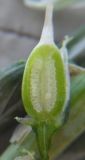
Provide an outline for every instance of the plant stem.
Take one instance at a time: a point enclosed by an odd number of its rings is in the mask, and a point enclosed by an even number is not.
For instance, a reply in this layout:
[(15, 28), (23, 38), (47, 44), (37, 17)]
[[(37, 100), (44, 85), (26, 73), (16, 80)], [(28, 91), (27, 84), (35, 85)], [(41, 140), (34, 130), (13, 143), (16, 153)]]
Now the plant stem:
[(49, 145), (48, 147), (49, 143), (48, 145), (49, 140), (47, 132), (47, 124), (46, 126), (45, 122), (39, 124), (35, 127), (37, 128), (33, 128), (36, 134), (36, 135), (38, 146), (40, 153), (41, 159), (39, 160), (48, 160), (49, 159), (48, 155), (48, 151)]
[[(36, 135), (38, 146), (40, 153), (41, 159), (39, 160), (49, 160), (48, 151), (49, 147), (49, 143), (50, 137), (48, 130), (48, 126), (47, 126), (46, 122), (42, 122), (39, 124), (35, 126), (37, 127), (33, 127), (34, 130)], [(41, 36), (40, 41), (38, 45), (49, 44), (54, 44), (54, 40), (53, 29), (53, 24), (52, 20), (53, 14), (53, 2), (50, 0), (50, 1), (47, 5), (46, 9), (45, 18), (44, 24)]]

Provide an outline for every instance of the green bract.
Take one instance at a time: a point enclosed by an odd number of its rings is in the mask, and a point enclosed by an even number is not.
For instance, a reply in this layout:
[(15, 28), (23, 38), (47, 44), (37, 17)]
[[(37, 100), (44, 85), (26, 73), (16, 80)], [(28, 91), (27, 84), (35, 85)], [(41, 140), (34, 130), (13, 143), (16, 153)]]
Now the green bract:
[(60, 51), (55, 45), (51, 44), (42, 44), (44, 45), (39, 45), (35, 48), (34, 49), (28, 59), (26, 64), (23, 77), (22, 90), (22, 97), (26, 112), (34, 118), (38, 119), (40, 121), (50, 121), (56, 118), (61, 119), (63, 118), (65, 109), (67, 104), (68, 98), (68, 91), (67, 93), (68, 86), (67, 85), (68, 81), (67, 76), (66, 63), (61, 52)]

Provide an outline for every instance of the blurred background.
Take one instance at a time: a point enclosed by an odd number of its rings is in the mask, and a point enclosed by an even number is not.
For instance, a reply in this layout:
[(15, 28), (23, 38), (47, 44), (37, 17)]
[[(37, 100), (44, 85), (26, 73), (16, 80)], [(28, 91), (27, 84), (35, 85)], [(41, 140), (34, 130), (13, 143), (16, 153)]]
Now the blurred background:
[[(24, 59), (22, 58), (26, 59), (26, 58), (34, 46), (38, 43), (42, 29), (44, 20), (44, 14), (45, 14), (44, 10), (38, 8), (32, 7), (26, 7), (28, 6), (24, 5), (23, 0), (0, 0), (0, 67), (3, 68), (15, 61), (17, 60)], [(54, 13), (54, 17), (53, 22), (54, 20), (54, 29), (55, 41), (58, 42), (62, 40), (63, 40), (65, 35), (73, 35), (77, 30), (78, 29), (85, 24), (85, 5), (84, 0), (82, 1), (84, 2), (80, 1), (82, 3), (76, 3), (76, 5), (70, 5), (70, 6), (63, 9), (57, 10)]]
[[(41, 9), (33, 7), (28, 7), (24, 5), (23, 0), (0, 0), (0, 68), (4, 68), (13, 63), (19, 60), (21, 60), (26, 59), (31, 51), (38, 42), (40, 37), (43, 25), (45, 13), (44, 9)], [(54, 26), (54, 30), (55, 42), (58, 43), (63, 40), (65, 35), (69, 35), (71, 36), (81, 27), (85, 25), (85, 1), (83, 4), (82, 0), (80, 3), (76, 3), (76, 5), (71, 5), (68, 7), (54, 11), (54, 20), (53, 18)], [(85, 144), (84, 137), (85, 139), (85, 134), (83, 134), (76, 142), (72, 144), (64, 154), (63, 156), (63, 160), (65, 159), (65, 160), (69, 158), (69, 160), (85, 160)], [(10, 129), (10, 135), (8, 130), (8, 133), (6, 133), (6, 137), (2, 136), (0, 142), (0, 149), (2, 152), (3, 146), (1, 140), (5, 139), (4, 141), (8, 143), (8, 139), (10, 136), (13, 130), (11, 131)], [(61, 158), (57, 160), (62, 160), (62, 155)]]

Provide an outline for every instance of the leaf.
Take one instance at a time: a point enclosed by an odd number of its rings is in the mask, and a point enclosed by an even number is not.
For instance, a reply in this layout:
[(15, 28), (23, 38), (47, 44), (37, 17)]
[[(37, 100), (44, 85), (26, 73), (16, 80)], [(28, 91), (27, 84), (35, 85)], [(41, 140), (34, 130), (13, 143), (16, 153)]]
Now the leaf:
[[(0, 132), (4, 130), (2, 129), (6, 130), (7, 127), (13, 125), (15, 121), (14, 122), (14, 117), (17, 116), (21, 117), (23, 112), (21, 98), (20, 93), (21, 81), (24, 68), (25, 62), (20, 62), (13, 65), (8, 69), (0, 73), (0, 105), (1, 103), (0, 110)], [(7, 156), (8, 156), (8, 160), (12, 160), (14, 159), (10, 157), (16, 156), (17, 154), (21, 154), (21, 148), (25, 147), (24, 146), (24, 145), (31, 149), (35, 148), (36, 144), (34, 135), (32, 132), (28, 135), (29, 136), (24, 138), (26, 138), (22, 144), (22, 146), (19, 142), (19, 144), (11, 144), (4, 154), (2, 155), (2, 159), (0, 160), (7, 160)], [(81, 96), (81, 103), (79, 101), (79, 109), (80, 108), (82, 108), (80, 104), (84, 102), (85, 104), (85, 101), (82, 95), (84, 95), (85, 98), (85, 83), (84, 78), (85, 80), (85, 73), (83, 76), (79, 81), (79, 78), (77, 76), (81, 77), (81, 72), (84, 73), (84, 67), (82, 72), (81, 70), (78, 66), (77, 69), (76, 69), (74, 69), (76, 66), (71, 67), (71, 74), (73, 78), (72, 79), (72, 87), (75, 81), (75, 86), (79, 86), (81, 80), (81, 82), (83, 86), (81, 90), (81, 93), (83, 90), (83, 92)], [(55, 144), (56, 149), (52, 149), (50, 152), (54, 157), (61, 153), (63, 150), (67, 148), (67, 146), (71, 144), (73, 140), (75, 140), (77, 136), (78, 136), (84, 131), (84, 127), (85, 125), (82, 127), (81, 123), (80, 125), (82, 128), (79, 128), (78, 131), (78, 135), (75, 131), (73, 138), (66, 140), (66, 142), (60, 150), (60, 147), (58, 151), (57, 152), (57, 147)], [(68, 52), (72, 53), (69, 51), (76, 46), (78, 42), (78, 40), (77, 38), (75, 42), (74, 39), (77, 37), (73, 37), (75, 38), (71, 41), (71, 44), (69, 41), (69, 45), (67, 43)], [(82, 112), (80, 113), (78, 112), (77, 122), (79, 117), (83, 118), (85, 118), (81, 115), (85, 113), (85, 111), (81, 110)], [(73, 58), (69, 60), (72, 61), (75, 63), (75, 59)], [(82, 63), (83, 59), (83, 57), (81, 61), (79, 59), (80, 66)], [(76, 90), (74, 90), (75, 95), (76, 95)], [(74, 118), (75, 122), (76, 120), (76, 116)], [(77, 131), (76, 125), (75, 123), (75, 127)], [(75, 58), (78, 56), (76, 54)], [(75, 71), (76, 70), (76, 75), (75, 73), (74, 75)], [(54, 140), (53, 142), (56, 140), (54, 138)], [(11, 150), (12, 148), (12, 152), (10, 152)], [(52, 147), (55, 145), (53, 143), (53, 146)], [(83, 36), (83, 33), (82, 35), (81, 37)], [(28, 140), (29, 142), (29, 143), (27, 142)], [(81, 120), (80, 122), (82, 123)], [(5, 154), (5, 159), (4, 157)], [(80, 39), (81, 42), (81, 38)], [(73, 40), (73, 44), (72, 42)], [(68, 46), (70, 45), (70, 47)], [(81, 51), (79, 52), (81, 53)], [(81, 56), (81, 54), (79, 55)], [(74, 87), (72, 88), (74, 89)], [(12, 90), (12, 94), (11, 92)], [(79, 96), (78, 99), (79, 100)], [(85, 65), (85, 62), (84, 63)], [(81, 130), (81, 133), (80, 132)]]
[[(49, 155), (50, 153), (50, 160), (54, 159), (55, 158), (65, 150), (75, 139), (85, 131), (85, 106), (84, 108), (85, 100), (85, 70), (81, 71), (81, 73), (76, 72), (79, 74), (71, 76), (71, 98), (70, 107), (71, 107), (69, 119), (65, 125), (64, 124), (63, 128), (58, 131), (55, 135), (53, 139), (51, 149)], [(5, 160), (8, 160), (13, 160), (16, 156), (20, 156), (22, 154), (21, 150), (24, 148), (30, 150), (35, 150), (37, 149), (36, 146), (35, 136), (33, 132), (30, 132), (27, 136), (27, 133), (22, 142), (21, 140), (17, 141), (17, 135), (14, 141), (11, 141), (15, 143), (13, 144), (11, 144), (2, 156), (1, 159), (2, 160), (3, 160), (7, 157), (8, 159)], [(11, 151), (12, 149), (12, 153)]]
[(3, 71), (3, 72), (0, 77), (0, 132), (2, 132), (4, 128), (5, 129), (12, 124), (16, 122), (13, 117), (20, 115), (19, 116), (25, 115), (24, 114), (24, 112), (21, 101), (20, 88), (21, 84), (22, 74), (24, 67), (24, 62), (19, 62), (13, 65), (9, 68)]
[[(21, 93), (20, 91), (22, 76), (25, 64), (25, 61), (21, 62), (19, 62), (14, 64), (8, 68), (4, 70), (0, 71), (0, 132), (3, 132), (1, 131), (6, 130), (6, 125), (7, 127), (9, 126), (16, 122), (14, 119), (15, 116), (19, 116), (19, 117), (23, 115), (24, 113), (24, 112), (21, 100)], [(82, 28), (74, 34), (73, 38), (66, 44), (69, 55), (69, 61), (74, 62), (72, 63), (77, 63), (81, 66), (85, 66), (85, 55), (84, 51), (82, 54), (82, 50), (85, 50), (85, 45), (80, 45), (82, 46), (80, 50), (79, 51), (78, 49), (76, 54), (73, 54), (78, 46), (78, 48), (79, 48), (78, 44), (82, 43), (82, 39), (84, 39), (85, 37), (85, 27)]]
[(81, 66), (85, 67), (85, 26), (83, 27), (82, 27), (77, 31), (76, 32), (69, 42), (68, 42), (66, 46), (69, 54), (69, 61), (73, 62)]
[(85, 106), (84, 108), (85, 104), (85, 70), (84, 73), (76, 76), (73, 76), (71, 79), (71, 97), (70, 108), (71, 106), (69, 120), (67, 122), (59, 132), (55, 134), (54, 139), (53, 137), (52, 150), (50, 152), (50, 157), (51, 155), (50, 159), (54, 159), (56, 156), (57, 155), (61, 154), (73, 141), (85, 131)]

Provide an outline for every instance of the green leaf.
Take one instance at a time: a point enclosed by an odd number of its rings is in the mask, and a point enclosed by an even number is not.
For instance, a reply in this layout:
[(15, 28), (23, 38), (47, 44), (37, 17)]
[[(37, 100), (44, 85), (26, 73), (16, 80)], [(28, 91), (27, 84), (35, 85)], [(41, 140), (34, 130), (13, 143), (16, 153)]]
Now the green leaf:
[(5, 70), (4, 69), (1, 73), (0, 80), (0, 132), (1, 132), (9, 126), (15, 123), (16, 122), (13, 117), (20, 115), (18, 116), (23, 115), (24, 115), (24, 111), (22, 106), (21, 100), (20, 96), (21, 97), (20, 93), (21, 91), (20, 87), (21, 85), (22, 75), (24, 67), (24, 62), (19, 62), (11, 66)]
[[(16, 122), (13, 118), (13, 117), (18, 116), (22, 116), (22, 112), (23, 114), (24, 112), (21, 101), (21, 96), (20, 89), (22, 77), (23, 72), (25, 64), (25, 60), (24, 62), (19, 62), (14, 64), (5, 70), (0, 71), (0, 132), (4, 130), (2, 129), (6, 129), (6, 125), (7, 127), (9, 126)], [(85, 51), (85, 45), (82, 44), (82, 38), (83, 40), (85, 36), (85, 27), (82, 28), (74, 34), (73, 38), (67, 43), (67, 47), (69, 55), (69, 61), (79, 64), (81, 66), (85, 66), (85, 52), (82, 53), (82, 50)], [(79, 48), (78, 44), (81, 44), (82, 47), (79, 51), (78, 49), (76, 55), (73, 55), (73, 52), (75, 52), (76, 48)]]
[(79, 65), (85, 67), (85, 26), (83, 27), (82, 27), (77, 31), (76, 32), (69, 42), (68, 42), (66, 46), (69, 54), (69, 61), (70, 61)]
[(70, 111), (69, 120), (67, 122), (59, 132), (54, 136), (52, 146), (52, 150), (50, 152), (51, 159), (55, 158), (56, 156), (57, 154), (57, 156), (63, 152), (73, 141), (85, 131), (85, 106), (84, 108), (85, 102), (85, 70), (83, 74), (80, 74), (72, 77), (71, 80), (71, 98), (70, 107), (71, 107)]
[[(7, 127), (13, 125), (15, 121), (14, 122), (14, 117), (17, 116), (21, 117), (23, 112), (24, 113), (22, 105), (20, 92), (22, 75), (24, 70), (25, 62), (21, 62), (17, 63), (12, 66), (4, 71), (0, 73), (0, 105), (1, 103), (0, 110), (0, 132), (4, 130), (2, 129), (6, 130)], [(72, 117), (72, 122), (71, 119), (72, 114), (71, 114), (69, 123), (71, 123), (71, 126), (75, 128), (74, 135), (71, 135), (70, 139), (68, 134), (68, 139), (65, 139), (66, 142), (61, 142), (59, 149), (57, 149), (57, 145), (54, 143), (55, 141), (55, 137), (53, 143), (50, 153), (52, 153), (51, 157), (55, 157), (61, 153), (61, 152), (67, 148), (67, 146), (71, 144), (79, 135), (85, 131), (85, 127), (84, 129), (85, 124), (85, 120), (84, 116), (85, 112), (84, 107), (82, 109), (82, 107), (85, 103), (84, 96), (85, 98), (85, 82), (84, 80), (85, 78), (84, 68), (81, 69), (80, 67), (72, 66), (70, 68), (72, 77), (71, 81), (72, 83), (71, 87), (73, 86), (73, 91), (71, 90), (73, 92), (72, 95), (77, 95), (79, 92), (80, 97), (78, 97), (74, 99), (77, 99), (78, 98), (77, 104), (76, 106), (76, 100), (74, 105), (73, 106), (71, 101), (72, 108), (71, 112), (77, 112), (74, 110), (77, 110), (77, 106), (78, 104), (78, 109), (82, 110), (80, 111), (82, 112), (79, 111), (76, 116)], [(36, 148), (35, 145), (36, 147), (35, 137), (33, 133), (32, 132), (27, 136), (29, 137), (25, 136), (25, 138), (22, 144), (21, 143), (17, 144), (18, 143), (10, 145), (6, 152), (2, 155), (2, 159), (0, 160), (7, 160), (7, 156), (8, 156), (8, 160), (13, 160), (14, 157), (21, 154), (21, 148), (23, 148), (25, 146), (30, 149)], [(82, 38), (79, 38), (79, 40), (77, 34), (67, 45), (68, 52), (71, 54), (72, 52), (70, 51), (77, 47), (76, 46), (79, 41), (82, 41)], [(83, 61), (83, 57), (81, 61), (82, 46), (81, 49), (80, 54), (79, 52), (74, 56), (76, 57), (71, 59), (69, 60), (75, 63), (76, 62), (75, 58), (77, 59), (77, 55), (79, 54), (80, 56), (80, 58), (78, 58), (79, 62), (80, 66), (84, 60)], [(85, 30), (82, 35), (82, 30), (79, 37), (83, 37), (84, 34), (85, 36)], [(78, 84), (82, 84), (82, 88), (81, 86), (78, 91), (76, 86), (80, 85)], [(65, 125), (68, 132), (68, 123)], [(81, 120), (78, 127), (78, 119), (80, 120), (81, 117)], [(12, 148), (12, 152), (10, 152), (11, 146)], [(60, 135), (62, 136), (62, 130)], [(55, 146), (55, 149), (53, 149), (53, 146)], [(64, 137), (64, 135), (62, 138), (63, 141)], [(84, 74), (81, 75), (81, 73), (84, 73)], [(73, 99), (75, 96), (72, 96)], [(84, 122), (84, 126), (83, 124), (82, 122)], [(58, 139), (60, 138), (58, 137), (57, 137)], [(27, 142), (28, 140), (29, 142), (29, 143)], [(18, 146), (19, 150), (17, 148)], [(5, 159), (4, 157), (5, 154)], [(78, 102), (79, 100), (79, 104)], [(77, 119), (76, 117), (77, 115)], [(75, 120), (75, 124), (74, 122)]]
[[(81, 74), (80, 72), (75, 75), (75, 73), (71, 78), (71, 98), (70, 107), (71, 107), (69, 119), (65, 125), (64, 124), (63, 128), (58, 131), (55, 135), (53, 139), (51, 149), (49, 155), (50, 153), (50, 160), (54, 159), (56, 157), (64, 151), (75, 139), (85, 131), (85, 106), (84, 108), (85, 100), (85, 70), (81, 70)], [(23, 155), (22, 154), (23, 147), (24, 148), (30, 150), (37, 150), (35, 138), (35, 136), (33, 132), (28, 133), (30, 134), (25, 134), (25, 135), (22, 142), (22, 136), (21, 139), (17, 140), (17, 134), (15, 131), (15, 136), (16, 134), (14, 141), (12, 138), (12, 142), (15, 144), (11, 144), (2, 156), (1, 159), (2, 160), (3, 160), (7, 157), (8, 159), (5, 160), (8, 160), (12, 160), (17, 156)], [(12, 152), (9, 151), (13, 150), (12, 151)], [(21, 134), (21, 131), (20, 132)], [(38, 156), (38, 153), (37, 154)]]

